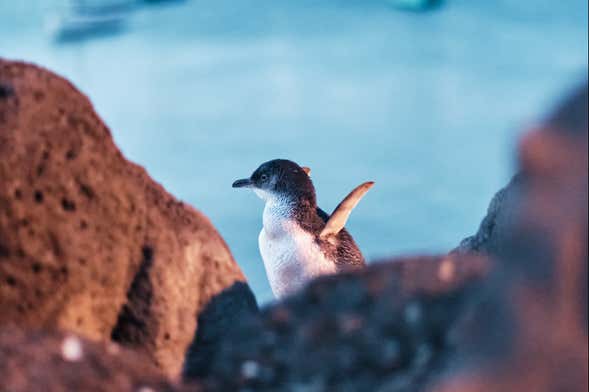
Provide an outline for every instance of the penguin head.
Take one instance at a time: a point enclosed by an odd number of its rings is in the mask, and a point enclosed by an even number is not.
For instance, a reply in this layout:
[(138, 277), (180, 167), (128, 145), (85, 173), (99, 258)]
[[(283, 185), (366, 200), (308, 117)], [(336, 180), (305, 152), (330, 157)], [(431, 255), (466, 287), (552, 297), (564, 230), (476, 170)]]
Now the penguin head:
[(235, 181), (232, 186), (234, 188), (251, 188), (263, 201), (276, 200), (281, 200), (291, 202), (306, 201), (315, 204), (315, 190), (309, 175), (309, 169), (300, 166), (293, 161), (282, 159), (276, 159), (261, 164), (253, 173), (249, 178), (241, 179)]

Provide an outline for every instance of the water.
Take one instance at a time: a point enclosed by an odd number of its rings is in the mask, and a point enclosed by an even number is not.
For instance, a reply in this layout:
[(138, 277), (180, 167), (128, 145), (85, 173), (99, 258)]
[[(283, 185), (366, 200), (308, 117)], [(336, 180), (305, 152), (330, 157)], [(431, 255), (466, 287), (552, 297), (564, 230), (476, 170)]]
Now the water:
[(320, 206), (329, 212), (358, 183), (373, 179), (377, 183), (353, 213), (347, 226), (370, 260), (398, 254), (446, 252), (476, 230), (493, 193), (510, 179), (514, 165), (513, 154), (519, 134), (534, 123), (570, 87), (587, 76), (587, 1), (447, 1), (441, 9), (427, 13), (399, 12), (382, 1), (248, 1), (244, 0), (188, 1), (173, 5), (144, 7), (129, 14), (121, 34), (65, 44), (55, 43), (43, 28), (45, 18), (64, 4), (58, 1), (0, 2), (0, 56), (39, 63), (69, 78), (90, 97), (128, 158), (141, 164), (172, 193), (206, 213), (223, 235), (261, 303), (272, 298), (256, 243), (261, 224), (262, 204), (253, 194), (231, 189), (232, 180), (249, 175), (262, 161), (285, 156), (311, 168)]

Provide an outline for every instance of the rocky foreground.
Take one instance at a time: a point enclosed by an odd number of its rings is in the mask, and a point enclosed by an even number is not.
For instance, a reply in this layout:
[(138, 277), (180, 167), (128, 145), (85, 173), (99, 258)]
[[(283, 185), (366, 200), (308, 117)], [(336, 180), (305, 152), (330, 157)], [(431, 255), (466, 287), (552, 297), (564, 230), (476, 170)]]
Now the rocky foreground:
[(254, 391), (587, 391), (587, 146), (587, 86), (581, 88), (546, 119), (544, 126), (527, 134), (519, 146), (519, 173), (493, 200), (477, 234), (464, 240), (450, 255), (401, 258), (375, 263), (364, 270), (319, 278), (293, 297), (260, 310), (226, 244), (204, 215), (172, 197), (141, 168), (127, 161), (114, 144), (109, 131), (94, 111), (89, 101), (67, 81), (48, 71), (29, 64), (0, 60), (0, 391)]
[(180, 374), (184, 355), (194, 336), (198, 315), (214, 296), (223, 290), (245, 280), (222, 238), (204, 215), (174, 198), (148, 176), (144, 169), (126, 160), (115, 145), (108, 129), (94, 111), (90, 102), (67, 81), (43, 69), (23, 63), (0, 61), (0, 283), (0, 324), (13, 323), (23, 328), (51, 328), (73, 332), (96, 341), (114, 341), (143, 352), (148, 359), (170, 376)]

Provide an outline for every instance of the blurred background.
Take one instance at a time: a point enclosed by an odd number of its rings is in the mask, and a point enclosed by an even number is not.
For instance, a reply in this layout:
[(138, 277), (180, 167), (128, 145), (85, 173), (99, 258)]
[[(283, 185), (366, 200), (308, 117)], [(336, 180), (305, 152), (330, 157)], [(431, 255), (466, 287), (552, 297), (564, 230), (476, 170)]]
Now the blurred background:
[(489, 1), (457, 0), (296, 0), (135, 1), (125, 0), (34, 0), (18, 1), (0, 0), (0, 56), (39, 64), (65, 76), (89, 96), (127, 157), (143, 166), (173, 194), (204, 212), (223, 235), (261, 303), (272, 299), (257, 245), (263, 206), (253, 193), (231, 189), (232, 180), (248, 176), (262, 161), (286, 157), (311, 168), (320, 206), (329, 213), (357, 183), (375, 179), (375, 186), (353, 212), (347, 226), (370, 261), (398, 254), (447, 252), (463, 238), (475, 232), (493, 194), (511, 178), (513, 150), (521, 132), (533, 125), (554, 104), (553, 100), (587, 77), (587, 0), (505, 0)]

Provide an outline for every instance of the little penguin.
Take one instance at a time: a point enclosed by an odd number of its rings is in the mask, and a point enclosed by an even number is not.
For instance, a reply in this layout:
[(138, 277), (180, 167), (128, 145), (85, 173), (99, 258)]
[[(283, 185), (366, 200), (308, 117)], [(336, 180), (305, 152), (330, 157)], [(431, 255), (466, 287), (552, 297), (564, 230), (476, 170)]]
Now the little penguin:
[(276, 298), (280, 299), (296, 291), (312, 278), (325, 274), (331, 274), (350, 269), (360, 268), (365, 265), (364, 257), (352, 237), (344, 227), (352, 210), (368, 190), (373, 186), (374, 182), (365, 182), (354, 189), (336, 208), (330, 216), (317, 206), (315, 189), (310, 177), (310, 169), (285, 159), (276, 159), (264, 163), (257, 168), (249, 178), (236, 180), (232, 185), (233, 188), (251, 188), (265, 203), (263, 214), (263, 227), (258, 237), (259, 247), (271, 288)]

